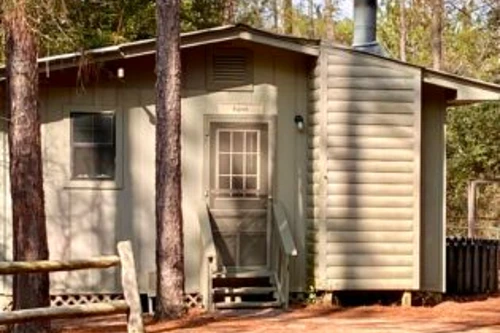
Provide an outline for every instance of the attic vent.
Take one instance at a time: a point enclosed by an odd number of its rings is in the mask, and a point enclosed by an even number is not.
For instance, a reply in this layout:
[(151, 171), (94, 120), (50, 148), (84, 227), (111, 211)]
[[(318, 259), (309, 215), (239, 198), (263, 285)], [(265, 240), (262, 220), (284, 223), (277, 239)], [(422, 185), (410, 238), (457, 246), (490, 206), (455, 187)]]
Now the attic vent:
[(213, 78), (215, 82), (244, 82), (246, 78), (247, 72), (247, 58), (243, 55), (228, 55), (216, 54), (213, 58)]
[(253, 80), (251, 53), (242, 49), (227, 49), (214, 51), (211, 58), (211, 69), (209, 75), (209, 83), (210, 87), (215, 89), (232, 88), (240, 87), (246, 85), (252, 84)]

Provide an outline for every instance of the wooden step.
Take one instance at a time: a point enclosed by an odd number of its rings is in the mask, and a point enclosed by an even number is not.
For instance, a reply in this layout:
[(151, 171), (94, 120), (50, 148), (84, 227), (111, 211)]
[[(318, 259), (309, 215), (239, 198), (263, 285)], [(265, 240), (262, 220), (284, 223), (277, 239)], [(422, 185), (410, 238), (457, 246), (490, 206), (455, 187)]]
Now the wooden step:
[(237, 271), (218, 271), (213, 274), (213, 278), (256, 278), (269, 277), (269, 278), (273, 276), (272, 272), (271, 272), (267, 270), (239, 270)]
[(260, 308), (276, 308), (281, 307), (281, 303), (279, 301), (261, 302), (253, 302), (243, 301), (241, 302), (233, 302), (215, 303), (215, 307), (218, 309), (239, 309)]
[(236, 288), (226, 287), (218, 287), (213, 289), (214, 294), (221, 295), (250, 295), (268, 294), (276, 291), (276, 288), (272, 287), (240, 287)]

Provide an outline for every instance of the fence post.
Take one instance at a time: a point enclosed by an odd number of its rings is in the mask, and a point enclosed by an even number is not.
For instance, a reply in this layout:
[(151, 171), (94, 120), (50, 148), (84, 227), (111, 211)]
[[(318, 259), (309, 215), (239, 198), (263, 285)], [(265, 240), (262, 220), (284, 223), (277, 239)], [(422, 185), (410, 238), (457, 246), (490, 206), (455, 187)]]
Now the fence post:
[(468, 186), (468, 237), (475, 237), (476, 219), (476, 182), (474, 181), (469, 181)]
[(131, 241), (125, 241), (123, 242), (119, 242), (117, 246), (118, 252), (121, 262), (121, 274), (124, 296), (129, 308), (127, 328), (128, 333), (144, 333), (144, 327), (142, 317), (142, 312), (139, 292), (138, 289), (135, 265), (132, 249)]
[(493, 292), (495, 290), (495, 286), (497, 282), (496, 279), (497, 275), (495, 271), (496, 269), (496, 251), (494, 243), (492, 241), (488, 241), (488, 277), (489, 275), (488, 284), (488, 290), (489, 292)]
[(457, 287), (456, 291), (458, 294), (463, 293), (464, 289), (465, 271), (464, 273), (465, 259), (465, 242), (463, 238), (459, 238), (461, 239), (457, 239), (457, 254), (458, 252), (457, 259)]
[(472, 265), (473, 269), (472, 274), (472, 292), (477, 294), (480, 290), (480, 270), (479, 251), (478, 242), (480, 242), (476, 239), (472, 239)]
[(498, 240), (495, 240), (493, 244), (493, 262), (494, 268), (493, 273), (492, 290), (493, 292), (497, 292), (498, 290), (498, 249), (499, 245)]
[(471, 239), (467, 239), (465, 243), (465, 288), (464, 292), (469, 294), (472, 290), (472, 243)]
[(481, 283), (480, 292), (482, 293), (486, 292), (488, 288), (487, 279), (488, 272), (487, 271), (488, 264), (487, 255), (487, 247), (484, 240), (481, 240), (480, 247), (481, 267)]

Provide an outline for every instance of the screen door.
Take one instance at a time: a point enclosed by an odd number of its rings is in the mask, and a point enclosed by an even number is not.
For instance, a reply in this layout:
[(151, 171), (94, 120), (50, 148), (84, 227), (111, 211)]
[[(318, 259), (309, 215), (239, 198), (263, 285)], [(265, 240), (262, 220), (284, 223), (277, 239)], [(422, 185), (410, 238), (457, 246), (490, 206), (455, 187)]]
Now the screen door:
[(261, 123), (210, 122), (210, 139), (209, 204), (212, 217), (212, 227), (216, 247), (218, 252), (220, 265), (229, 268), (238, 268), (263, 267), (267, 266), (268, 245), (268, 222), (267, 203), (269, 184), (268, 176), (269, 172), (268, 123)]

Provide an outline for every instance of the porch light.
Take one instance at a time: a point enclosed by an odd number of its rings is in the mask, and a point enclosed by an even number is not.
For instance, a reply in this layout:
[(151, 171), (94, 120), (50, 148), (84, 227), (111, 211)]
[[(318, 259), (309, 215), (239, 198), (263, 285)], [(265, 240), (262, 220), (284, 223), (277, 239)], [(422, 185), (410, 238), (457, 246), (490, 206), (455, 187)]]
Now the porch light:
[(304, 118), (300, 115), (296, 115), (294, 119), (294, 121), (297, 127), (298, 131), (303, 131), (304, 127)]
[(125, 73), (124, 68), (121, 68), (121, 67), (117, 69), (117, 77), (121, 79), (123, 79), (125, 75)]

